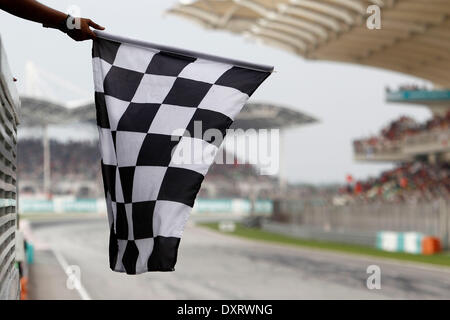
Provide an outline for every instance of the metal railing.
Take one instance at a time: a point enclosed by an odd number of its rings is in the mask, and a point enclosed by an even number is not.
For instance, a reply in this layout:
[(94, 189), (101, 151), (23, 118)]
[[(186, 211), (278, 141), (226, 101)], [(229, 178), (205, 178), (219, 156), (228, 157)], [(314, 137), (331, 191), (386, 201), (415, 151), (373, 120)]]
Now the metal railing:
[(441, 152), (450, 151), (450, 128), (445, 129), (435, 129), (431, 131), (419, 134), (406, 137), (403, 149), (405, 153), (411, 154), (415, 154), (433, 152)]
[(308, 235), (313, 238), (317, 235), (320, 239), (325, 233), (330, 236), (334, 234), (339, 235), (339, 239), (349, 242), (359, 241), (364, 234), (371, 238), (379, 231), (414, 231), (423, 233), (427, 235), (439, 237), (444, 248), (450, 249), (450, 199), (438, 199), (430, 202), (410, 204), (406, 203), (386, 203), (354, 204), (341, 206), (329, 205), (311, 205), (298, 201), (280, 201), (274, 205), (274, 212), (271, 221), (285, 225), (296, 226), (308, 230)]
[(19, 273), (15, 263), (15, 234), (17, 227), (17, 161), (17, 154), (16, 150), (19, 100), (12, 76), (9, 69), (4, 49), (0, 37), (0, 144), (0, 299), (17, 299), (20, 293), (19, 286)]
[(368, 142), (363, 142), (358, 145), (354, 146), (354, 155), (357, 160), (391, 160), (395, 161), (399, 160), (408, 160), (411, 156), (425, 154), (450, 151), (450, 129), (439, 129), (441, 128), (404, 137), (403, 139), (394, 141), (381, 140), (374, 144), (373, 145)]

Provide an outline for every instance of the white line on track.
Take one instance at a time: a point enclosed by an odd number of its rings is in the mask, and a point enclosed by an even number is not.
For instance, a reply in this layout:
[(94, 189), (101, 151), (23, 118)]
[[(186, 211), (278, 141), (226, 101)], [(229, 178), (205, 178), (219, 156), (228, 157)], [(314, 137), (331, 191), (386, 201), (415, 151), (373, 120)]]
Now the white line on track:
[[(91, 298), (79, 279), (77, 277), (73, 277), (74, 287), (76, 289), (82, 300), (91, 300)], [(69, 265), (68, 263), (61, 253), (54, 249), (52, 249), (52, 251), (56, 258), (58, 262), (67, 276), (70, 276), (71, 274), (69, 271)]]

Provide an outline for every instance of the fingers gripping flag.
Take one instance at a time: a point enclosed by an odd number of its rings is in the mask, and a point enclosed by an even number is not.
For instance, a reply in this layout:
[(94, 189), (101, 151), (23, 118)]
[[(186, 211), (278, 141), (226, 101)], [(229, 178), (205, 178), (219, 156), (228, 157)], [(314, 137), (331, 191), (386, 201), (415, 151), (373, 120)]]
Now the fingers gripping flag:
[(190, 53), (161, 50), (141, 43), (98, 37), (93, 46), (93, 65), (97, 119), (102, 160), (101, 164), (110, 230), (109, 257), (111, 270), (133, 274), (137, 274), (149, 271), (174, 271), (181, 236), (198, 191), (220, 145), (221, 139), (207, 134), (208, 130), (214, 129), (224, 135), (238, 113), (255, 90), (268, 76), (271, 70), (259, 70), (232, 63), (223, 59), (211, 57), (202, 58)]

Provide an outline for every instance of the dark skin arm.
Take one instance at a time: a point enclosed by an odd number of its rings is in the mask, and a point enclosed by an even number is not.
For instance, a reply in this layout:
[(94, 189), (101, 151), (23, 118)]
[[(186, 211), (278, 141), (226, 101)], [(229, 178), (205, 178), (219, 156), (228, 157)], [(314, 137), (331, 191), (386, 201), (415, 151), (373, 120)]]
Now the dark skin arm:
[[(41, 23), (52, 28), (57, 28), (63, 24), (67, 18), (67, 14), (57, 10), (53, 9), (34, 0), (0, 0), (0, 9), (4, 10), (14, 15), (30, 21)], [(77, 41), (89, 40), (90, 39), (95, 39), (96, 36), (90, 27), (100, 30), (104, 30), (104, 28), (89, 19), (83, 18), (79, 18), (79, 28), (72, 29), (67, 32), (68, 36)]]

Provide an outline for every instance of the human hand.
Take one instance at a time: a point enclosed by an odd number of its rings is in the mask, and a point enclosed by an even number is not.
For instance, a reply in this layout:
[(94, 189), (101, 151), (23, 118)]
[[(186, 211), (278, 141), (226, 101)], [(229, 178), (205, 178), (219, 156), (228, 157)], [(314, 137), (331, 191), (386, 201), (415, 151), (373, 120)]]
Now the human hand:
[[(76, 20), (72, 25), (68, 26), (67, 35), (76, 41), (82, 41), (86, 40), (95, 39), (96, 37), (95, 33), (91, 30), (90, 26), (91, 27), (98, 30), (104, 30), (105, 28), (97, 24), (91, 20), (86, 18), (72, 18)], [(79, 19), (78, 21), (75, 19)]]

